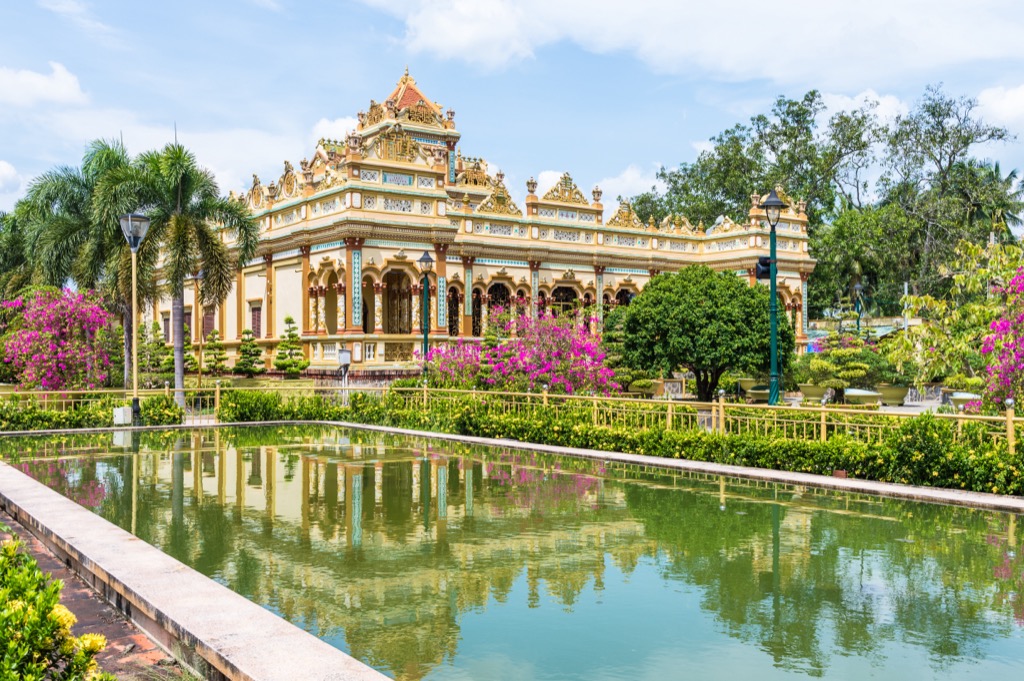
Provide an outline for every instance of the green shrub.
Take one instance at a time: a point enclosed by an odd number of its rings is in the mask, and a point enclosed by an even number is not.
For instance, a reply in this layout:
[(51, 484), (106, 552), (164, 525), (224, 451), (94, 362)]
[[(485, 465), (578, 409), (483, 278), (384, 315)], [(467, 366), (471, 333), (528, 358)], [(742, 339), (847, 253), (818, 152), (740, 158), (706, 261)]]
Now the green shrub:
[[(227, 421), (249, 421), (287, 419), (345, 421), (597, 450), (618, 452), (829, 475), (839, 468), (854, 478), (1012, 494), (1024, 493), (1024, 458), (1020, 452), (1011, 457), (1005, 441), (994, 439), (984, 424), (963, 424), (958, 436), (956, 423), (927, 415), (910, 419), (870, 413), (831, 416), (828, 441), (820, 442), (815, 435), (821, 417), (817, 410), (774, 410), (778, 421), (765, 420), (763, 410), (735, 409), (728, 412), (729, 418), (758, 417), (756, 432), (722, 435), (696, 427), (665, 431), (664, 405), (648, 403), (616, 403), (618, 426), (593, 425), (592, 410), (588, 404), (533, 403), (509, 409), (510, 398), (484, 393), (441, 399), (435, 396), (424, 409), (418, 392), (388, 392), (383, 395), (352, 393), (347, 407), (339, 404), (336, 395), (282, 398), (276, 393), (233, 391), (222, 396), (220, 419)], [(885, 428), (890, 434), (879, 443), (869, 444), (854, 438), (864, 427)], [(677, 416), (695, 411), (690, 405), (673, 404)]]
[(146, 398), (141, 401), (140, 406), (142, 424), (150, 426), (161, 425), (180, 425), (184, 418), (184, 410), (177, 404), (172, 396), (166, 395), (157, 395)]
[(76, 638), (70, 631), (77, 618), (58, 601), (63, 584), (59, 581), (50, 581), (32, 558), (23, 552), (20, 541), (7, 540), (0, 547), (0, 675), (3, 679), (82, 681), (114, 681), (114, 676), (99, 672), (94, 658), (106, 645), (106, 639), (100, 634), (85, 634)]
[(90, 402), (78, 402), (67, 408), (58, 408), (61, 403), (55, 403), (52, 408), (39, 403), (36, 398), (16, 395), (0, 402), (0, 431), (68, 429), (108, 427), (113, 424), (113, 407), (123, 405), (123, 400), (102, 399)]

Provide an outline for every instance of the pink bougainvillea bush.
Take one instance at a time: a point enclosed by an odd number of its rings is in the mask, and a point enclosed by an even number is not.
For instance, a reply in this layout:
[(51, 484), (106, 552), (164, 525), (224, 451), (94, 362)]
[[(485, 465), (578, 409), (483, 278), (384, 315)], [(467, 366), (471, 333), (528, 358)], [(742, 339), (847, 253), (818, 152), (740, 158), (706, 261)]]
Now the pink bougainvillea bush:
[(7, 310), (21, 312), (17, 327), (6, 336), (3, 349), (4, 359), (12, 368), (20, 387), (26, 389), (56, 390), (82, 388), (90, 389), (103, 385), (109, 369), (109, 358), (98, 338), (98, 332), (108, 324), (111, 316), (102, 306), (98, 296), (91, 292), (84, 293), (67, 290), (40, 290), (26, 296), (0, 304)]
[(613, 370), (603, 365), (605, 354), (600, 348), (600, 337), (589, 330), (594, 321), (571, 315), (530, 317), (523, 315), (506, 318), (496, 313), (490, 322), (500, 338), (497, 342), (481, 344), (461, 340), (431, 349), (427, 356), (428, 377), (432, 384), (444, 387), (471, 388), (516, 391), (535, 391), (547, 386), (549, 391), (559, 393), (607, 393), (618, 388), (613, 379)]
[(1005, 290), (1007, 297), (1005, 314), (990, 324), (990, 333), (983, 341), (982, 352), (987, 360), (987, 372), (986, 399), (997, 404), (1001, 404), (1009, 397), (1019, 402), (1024, 393), (1024, 268), (1020, 268)]

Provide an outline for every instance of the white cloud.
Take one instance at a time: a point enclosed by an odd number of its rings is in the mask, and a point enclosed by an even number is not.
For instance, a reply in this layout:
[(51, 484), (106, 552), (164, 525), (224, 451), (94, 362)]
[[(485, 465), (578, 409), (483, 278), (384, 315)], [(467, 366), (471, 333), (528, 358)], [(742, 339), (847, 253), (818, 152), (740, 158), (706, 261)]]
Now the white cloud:
[(709, 140), (702, 141), (697, 141), (691, 142), (692, 148), (696, 151), (698, 155), (705, 152), (709, 152), (713, 151), (715, 147), (714, 143)]
[(23, 107), (32, 106), (39, 103), (80, 104), (86, 101), (86, 96), (82, 91), (77, 77), (66, 69), (61, 63), (49, 62), (51, 73), (47, 74), (31, 71), (0, 67), (0, 103)]
[(542, 170), (536, 177), (538, 185), (537, 196), (542, 196), (557, 183), (563, 174), (563, 171), (549, 170)]
[(638, 194), (649, 191), (654, 187), (659, 191), (665, 191), (665, 184), (656, 177), (660, 167), (657, 163), (647, 170), (631, 164), (616, 176), (601, 179), (597, 184), (603, 191), (602, 202), (605, 208), (605, 215), (613, 214), (618, 208), (617, 196), (628, 199)]
[[(314, 148), (303, 131), (269, 131), (250, 128), (198, 129), (178, 125), (176, 139), (195, 153), (200, 164), (212, 171), (222, 192), (239, 191), (251, 185), (251, 174), (258, 173), (265, 184), (276, 180), (283, 170), (283, 160), (295, 163), (303, 157), (311, 157)], [(70, 145), (80, 145), (83, 149), (89, 141), (98, 138), (112, 139), (121, 137), (130, 153), (135, 154), (147, 150), (158, 149), (175, 139), (175, 128), (169, 124), (154, 124), (141, 120), (134, 112), (118, 109), (84, 108), (75, 110), (53, 111), (36, 116), (37, 122), (54, 137)]]
[(93, 16), (88, 5), (80, 0), (39, 0), (38, 4), (43, 8), (59, 15), (70, 21), (81, 29), (94, 35), (109, 36), (115, 32), (112, 27), (100, 21)]
[(348, 133), (356, 128), (358, 121), (355, 117), (342, 117), (332, 120), (325, 118), (321, 118), (313, 127), (310, 139), (310, 144), (315, 145), (320, 139), (324, 138), (338, 140), (344, 140)]
[[(763, 78), (778, 82), (812, 82), (825, 87), (854, 82), (863, 84), (974, 61), (1024, 57), (1024, 14), (1011, 10), (1007, 2), (975, 3), (969, 21), (952, 21), (949, 17), (963, 15), (959, 0), (863, 0), (852, 13), (846, 3), (794, 0), (768, 16), (762, 3), (746, 0), (723, 3), (696, 3), (662, 0), (626, 3), (614, 0), (362, 0), (366, 3), (398, 18), (406, 24), (403, 42), (413, 53), (422, 52), (496, 69), (534, 56), (539, 48), (561, 42), (572, 43), (587, 51), (602, 54), (621, 52), (631, 54), (662, 73), (690, 73), (695, 67), (727, 79)], [(739, 34), (722, 29), (739, 21), (744, 30)]]
[(895, 95), (881, 95), (872, 89), (868, 89), (852, 96), (840, 94), (828, 93), (822, 93), (822, 100), (826, 107), (826, 115), (830, 116), (839, 111), (850, 111), (861, 107), (870, 102), (876, 103), (875, 113), (882, 122), (891, 122), (898, 116), (906, 115), (911, 108), (908, 104)]
[(12, 193), (20, 187), (22, 181), (14, 166), (6, 161), (0, 159), (0, 194)]
[(988, 88), (980, 92), (977, 98), (981, 115), (991, 123), (1002, 125), (1019, 127), (1024, 125), (1024, 84), (1016, 87), (1005, 87), (1001, 86)]

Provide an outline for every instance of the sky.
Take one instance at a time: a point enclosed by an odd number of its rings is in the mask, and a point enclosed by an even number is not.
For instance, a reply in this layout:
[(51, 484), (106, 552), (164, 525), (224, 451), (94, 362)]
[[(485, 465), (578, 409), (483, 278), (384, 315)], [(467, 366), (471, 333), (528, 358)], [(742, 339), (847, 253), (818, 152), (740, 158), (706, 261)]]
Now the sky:
[(407, 67), (427, 97), (455, 110), (463, 154), (483, 158), (506, 173), (506, 183), (521, 205), (527, 177), (537, 177), (542, 192), (567, 170), (585, 193), (600, 184), (606, 209), (614, 210), (616, 196), (632, 196), (655, 185), (658, 168), (693, 161), (712, 135), (769, 109), (777, 96), (798, 98), (811, 89), (819, 90), (831, 111), (874, 100), (884, 118), (908, 112), (929, 84), (942, 84), (946, 93), (976, 98), (984, 120), (1008, 127), (1019, 139), (979, 152), (1024, 173), (1024, 4), (1017, 0), (861, 0), (857, 3), (796, 0), (779, 2), (659, 0), (183, 0), (160, 2), (108, 0), (0, 0), (0, 210), (9, 210), (35, 176), (58, 165), (79, 165), (89, 140), (122, 138), (131, 154), (160, 147), (177, 136), (217, 178), (223, 192), (247, 190), (254, 172), (267, 184), (280, 176), (284, 162), (310, 158), (319, 137), (342, 138), (371, 99), (384, 100)]

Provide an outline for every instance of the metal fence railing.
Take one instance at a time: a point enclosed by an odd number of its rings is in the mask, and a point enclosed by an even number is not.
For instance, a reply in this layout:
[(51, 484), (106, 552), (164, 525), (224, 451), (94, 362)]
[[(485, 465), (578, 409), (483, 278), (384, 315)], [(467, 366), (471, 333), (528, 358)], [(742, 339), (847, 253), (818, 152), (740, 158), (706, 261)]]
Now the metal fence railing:
[[(169, 396), (184, 407), (184, 423), (191, 426), (215, 423), (223, 396), (233, 391), (273, 392), (286, 400), (314, 396), (339, 405), (347, 405), (353, 393), (390, 394), (400, 408), (451, 412), (469, 400), (483, 405), (489, 413), (532, 417), (542, 413), (564, 417), (590, 425), (636, 429), (663, 428), (667, 430), (703, 429), (724, 434), (755, 434), (777, 437), (825, 441), (837, 433), (865, 443), (879, 442), (916, 413), (884, 409), (870, 410), (832, 406), (801, 407), (730, 403), (723, 401), (704, 402), (595, 395), (575, 395), (444, 389), (421, 387), (397, 388), (374, 384), (358, 385), (323, 382), (290, 385), (287, 379), (274, 384), (251, 387), (222, 386), (218, 380), (200, 388), (139, 390), (141, 400), (157, 395)], [(131, 404), (131, 390), (15, 392), (0, 395), (0, 407), (7, 409), (36, 409), (52, 411), (71, 411), (85, 409), (111, 409)], [(1012, 452), (1015, 448), (1016, 431), (1024, 422), (1011, 408), (1001, 415), (971, 415), (960, 413), (937, 413), (934, 417), (955, 422), (955, 437), (1005, 439)]]

